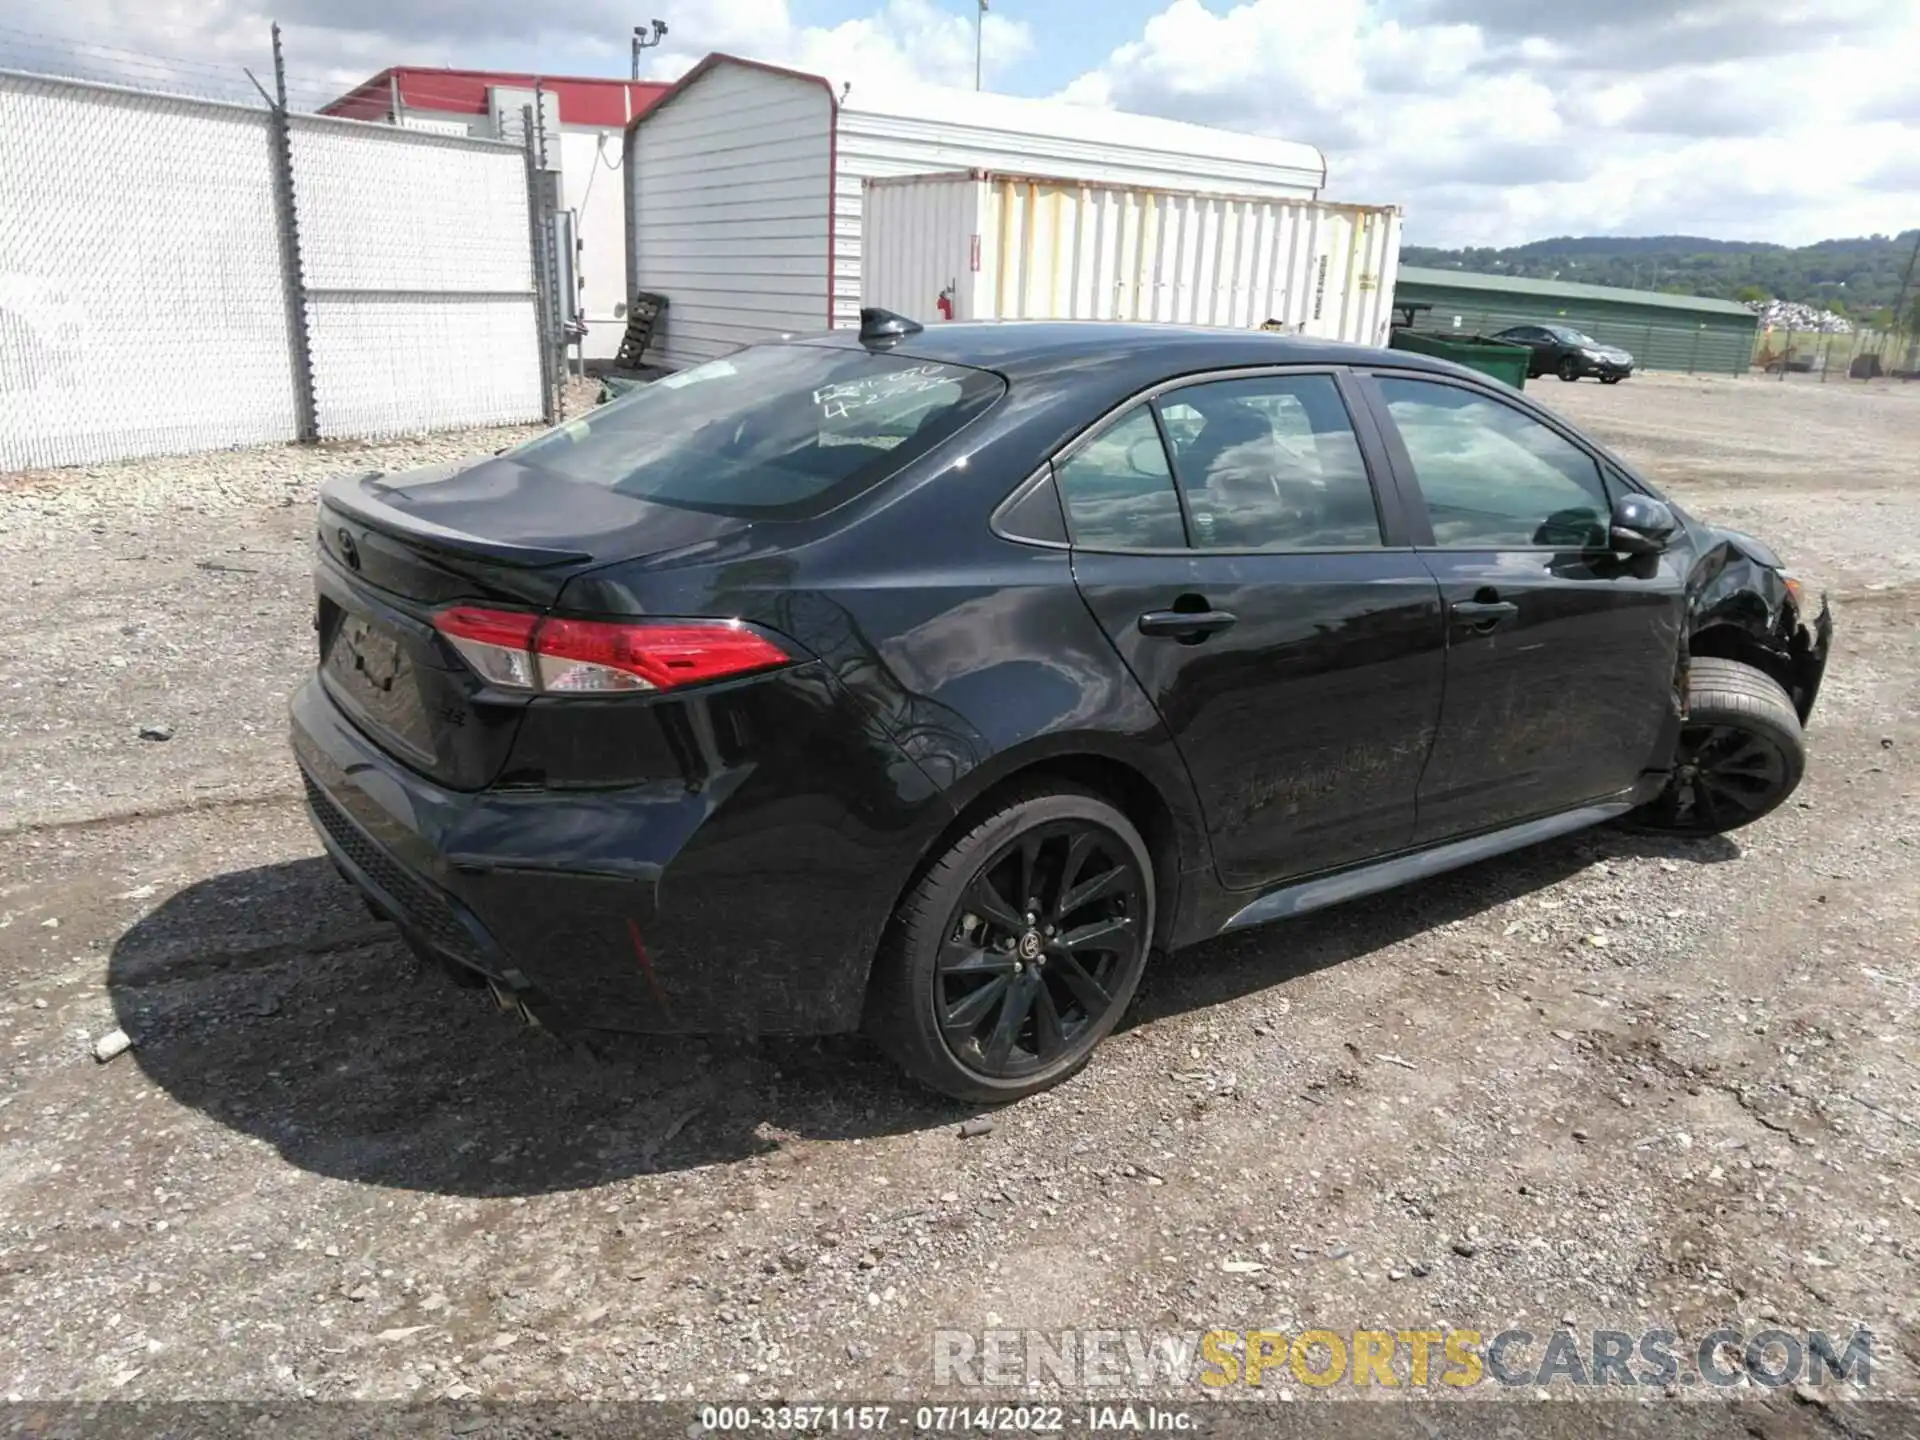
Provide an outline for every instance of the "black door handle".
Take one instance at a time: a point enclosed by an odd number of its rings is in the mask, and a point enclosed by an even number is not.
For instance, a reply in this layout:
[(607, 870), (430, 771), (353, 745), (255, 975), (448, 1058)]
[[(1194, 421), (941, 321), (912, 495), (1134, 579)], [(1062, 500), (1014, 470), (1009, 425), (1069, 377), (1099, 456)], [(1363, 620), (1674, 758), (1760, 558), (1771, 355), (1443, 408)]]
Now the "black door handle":
[(1237, 617), (1229, 612), (1216, 610), (1196, 611), (1165, 610), (1142, 613), (1136, 622), (1142, 635), (1202, 638), (1226, 630), (1237, 622)]
[(1453, 602), (1450, 608), (1454, 617), (1476, 633), (1489, 632), (1518, 614), (1518, 607), (1514, 602), (1466, 600)]

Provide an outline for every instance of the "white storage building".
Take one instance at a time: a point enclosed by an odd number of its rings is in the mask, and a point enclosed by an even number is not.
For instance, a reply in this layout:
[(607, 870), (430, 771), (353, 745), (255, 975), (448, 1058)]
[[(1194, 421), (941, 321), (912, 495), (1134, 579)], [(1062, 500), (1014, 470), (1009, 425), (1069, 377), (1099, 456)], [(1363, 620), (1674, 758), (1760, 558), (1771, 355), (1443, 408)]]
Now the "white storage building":
[(862, 295), (863, 191), (868, 179), (976, 169), (1050, 175), (1116, 186), (1270, 199), (1316, 199), (1327, 180), (1324, 156), (1309, 145), (1049, 101), (928, 87), (881, 91), (863, 80), (849, 84), (723, 55), (710, 55), (628, 126), (625, 153), (630, 288), (664, 294), (670, 303), (648, 359), (677, 367), (782, 333), (856, 324)]

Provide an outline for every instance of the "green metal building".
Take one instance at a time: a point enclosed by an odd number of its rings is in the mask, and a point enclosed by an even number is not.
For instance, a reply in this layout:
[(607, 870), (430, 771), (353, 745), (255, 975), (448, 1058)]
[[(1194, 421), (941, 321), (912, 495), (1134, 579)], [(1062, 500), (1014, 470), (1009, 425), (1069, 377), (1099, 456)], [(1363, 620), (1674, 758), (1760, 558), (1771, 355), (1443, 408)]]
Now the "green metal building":
[(1754, 351), (1757, 316), (1745, 306), (1724, 300), (1490, 274), (1401, 266), (1395, 287), (1395, 304), (1429, 304), (1433, 308), (1415, 315), (1415, 329), (1460, 335), (1487, 334), (1518, 324), (1566, 324), (1635, 355), (1636, 368), (1740, 375), (1748, 372)]

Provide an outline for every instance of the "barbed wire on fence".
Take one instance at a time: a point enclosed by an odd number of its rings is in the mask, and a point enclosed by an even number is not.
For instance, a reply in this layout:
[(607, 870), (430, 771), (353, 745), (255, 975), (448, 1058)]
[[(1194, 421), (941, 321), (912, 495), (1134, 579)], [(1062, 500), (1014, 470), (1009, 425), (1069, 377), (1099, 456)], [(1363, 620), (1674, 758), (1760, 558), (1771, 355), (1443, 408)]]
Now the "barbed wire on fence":
[[(259, 54), (242, 59), (215, 61), (117, 45), (92, 39), (0, 25), (0, 69), (59, 77), (262, 108), (270, 104), (257, 86), (268, 87), (272, 62), (270, 42), (263, 36)], [(295, 62), (285, 78), (289, 112), (321, 114), (360, 91), (384, 71), (323, 73), (303, 70)], [(473, 110), (473, 85), (435, 79), (433, 66), (409, 66), (404, 109), (441, 109), (462, 114)], [(370, 91), (365, 98), (378, 113), (365, 117), (391, 121), (388, 97)]]
[(244, 64), (207, 62), (111, 45), (106, 43), (0, 26), (0, 68), (180, 96), (265, 107), (265, 100), (249, 81)]

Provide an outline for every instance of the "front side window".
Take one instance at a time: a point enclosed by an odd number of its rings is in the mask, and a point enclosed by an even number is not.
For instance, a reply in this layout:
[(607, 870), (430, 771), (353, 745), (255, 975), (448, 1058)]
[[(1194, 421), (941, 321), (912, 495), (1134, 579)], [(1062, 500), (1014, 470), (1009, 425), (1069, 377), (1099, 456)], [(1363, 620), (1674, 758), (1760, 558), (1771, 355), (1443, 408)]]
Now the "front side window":
[(1094, 549), (1176, 549), (1186, 544), (1183, 522), (1166, 453), (1150, 408), (1141, 404), (1055, 467), (1057, 484), (1068, 515), (1075, 544)]
[(1605, 548), (1610, 502), (1595, 459), (1542, 423), (1504, 403), (1462, 388), (1433, 382), (1381, 376), (1376, 379), (1408, 453), (1428, 510), (1437, 547), (1464, 549), (1533, 548)]
[(1178, 479), (1187, 500), (1195, 548), (1287, 551), (1378, 546), (1382, 537), (1370, 481), (1351, 421), (1332, 376), (1320, 375), (1272, 375), (1206, 382), (1173, 391), (1158, 402), (1174, 447)]
[(798, 519), (823, 512), (884, 480), (991, 406), (1005, 391), (1004, 381), (989, 372), (848, 348), (806, 345), (763, 345), (668, 376), (559, 426), (508, 452), (516, 462), (538, 473), (682, 508), (760, 519)]

